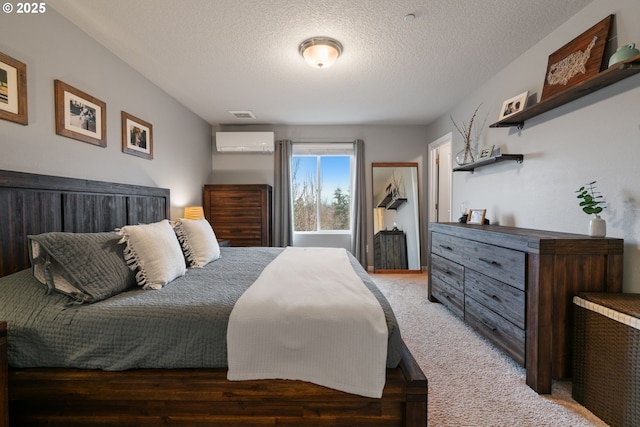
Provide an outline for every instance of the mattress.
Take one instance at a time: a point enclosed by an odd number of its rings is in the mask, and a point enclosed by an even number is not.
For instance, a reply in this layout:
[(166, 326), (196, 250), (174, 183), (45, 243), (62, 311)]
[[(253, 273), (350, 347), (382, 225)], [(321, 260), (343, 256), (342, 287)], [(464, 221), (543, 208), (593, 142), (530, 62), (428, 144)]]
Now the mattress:
[[(227, 352), (226, 335), (229, 316), (236, 301), (256, 279), (264, 267), (281, 252), (282, 248), (244, 248), (222, 247), (220, 259), (200, 269), (189, 269), (185, 275), (171, 282), (160, 290), (132, 289), (92, 304), (70, 304), (67, 296), (56, 293), (47, 294), (47, 288), (34, 279), (30, 268), (0, 279), (0, 319), (8, 321), (9, 365), (18, 368), (41, 367), (56, 367), (111, 370), (123, 370), (139, 368), (218, 368), (227, 366)], [(401, 357), (402, 341), (396, 318), (388, 302), (359, 263), (349, 254), (352, 267), (383, 307), (389, 332), (387, 368), (397, 367)]]

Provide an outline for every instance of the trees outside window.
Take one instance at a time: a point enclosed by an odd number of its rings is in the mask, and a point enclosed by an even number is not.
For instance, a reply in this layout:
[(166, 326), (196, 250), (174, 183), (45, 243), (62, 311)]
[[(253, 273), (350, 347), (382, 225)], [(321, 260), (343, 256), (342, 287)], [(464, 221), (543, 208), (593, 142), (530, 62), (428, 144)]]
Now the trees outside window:
[(351, 228), (350, 220), (351, 198), (351, 174), (352, 156), (346, 155), (294, 155), (292, 156), (291, 189), (292, 193), (294, 232), (349, 231)]

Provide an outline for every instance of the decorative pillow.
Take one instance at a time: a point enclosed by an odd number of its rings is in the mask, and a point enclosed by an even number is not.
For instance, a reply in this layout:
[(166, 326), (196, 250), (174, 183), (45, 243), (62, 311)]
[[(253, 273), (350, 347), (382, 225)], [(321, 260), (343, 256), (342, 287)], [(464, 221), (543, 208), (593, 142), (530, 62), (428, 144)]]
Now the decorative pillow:
[(122, 227), (117, 231), (122, 237), (119, 243), (125, 243), (124, 257), (131, 270), (138, 270), (135, 276), (137, 283), (145, 289), (159, 289), (176, 278), (185, 274), (186, 266), (183, 254), (175, 233), (168, 220), (164, 220), (156, 223)]
[(220, 248), (214, 232), (209, 222), (205, 219), (189, 220), (191, 219), (179, 219), (175, 226), (175, 230), (185, 256), (190, 267), (195, 267), (200, 268), (211, 262), (220, 258)]
[(49, 290), (55, 290), (69, 296), (79, 303), (92, 303), (108, 298), (125, 290), (135, 285), (135, 278), (125, 262), (117, 233), (112, 232), (102, 233), (77, 233), (52, 232), (28, 236), (30, 255), (34, 277), (42, 283), (48, 286)]

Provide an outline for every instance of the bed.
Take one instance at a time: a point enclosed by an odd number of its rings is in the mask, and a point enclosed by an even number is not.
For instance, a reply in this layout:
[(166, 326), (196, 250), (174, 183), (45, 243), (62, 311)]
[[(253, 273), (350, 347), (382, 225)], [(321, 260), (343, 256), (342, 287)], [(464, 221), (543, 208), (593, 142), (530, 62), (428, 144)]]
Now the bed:
[[(206, 367), (196, 365), (171, 369), (151, 368), (118, 370), (84, 369), (65, 367), (28, 367), (8, 366), (8, 396), (2, 396), (6, 389), (0, 385), (0, 410), (8, 404), (10, 425), (224, 425), (347, 425), (426, 426), (427, 400), (427, 379), (400, 338), (396, 350), (399, 361), (396, 367), (387, 367), (385, 384), (380, 400), (339, 391), (302, 381), (280, 380), (228, 381), (226, 368), (211, 364)], [(149, 223), (169, 217), (169, 191), (164, 189), (5, 171), (0, 171), (0, 276), (29, 275), (22, 271), (31, 267), (26, 236), (55, 231), (82, 233), (106, 232), (127, 224)], [(11, 352), (12, 327), (8, 321), (7, 333), (0, 330), (0, 363), (6, 359), (7, 344)], [(240, 259), (237, 252), (245, 248), (222, 248), (222, 260), (232, 261)], [(278, 248), (256, 249), (265, 260), (276, 255)]]

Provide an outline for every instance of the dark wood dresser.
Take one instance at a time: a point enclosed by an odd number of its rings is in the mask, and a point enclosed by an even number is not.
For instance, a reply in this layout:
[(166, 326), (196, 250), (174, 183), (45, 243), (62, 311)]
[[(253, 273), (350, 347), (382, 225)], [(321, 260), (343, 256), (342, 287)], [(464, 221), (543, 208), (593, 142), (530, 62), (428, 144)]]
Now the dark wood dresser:
[(205, 217), (212, 226), (218, 239), (229, 240), (231, 246), (272, 246), (272, 186), (265, 184), (243, 184), (221, 185), (205, 185), (203, 197)]
[(0, 321), (0, 427), (8, 427), (9, 423), (8, 414), (9, 414), (8, 401), (8, 356), (7, 327), (7, 323), (4, 321)]
[(375, 270), (400, 269), (408, 269), (406, 238), (404, 231), (386, 231), (382, 230), (374, 235), (374, 266)]
[(498, 226), (449, 223), (429, 223), (429, 300), (441, 302), (526, 369), (526, 383), (539, 393), (551, 393), (551, 378), (565, 378), (571, 375), (573, 318), (572, 297), (579, 292), (622, 292), (623, 240), (612, 238), (594, 238), (582, 235)]

